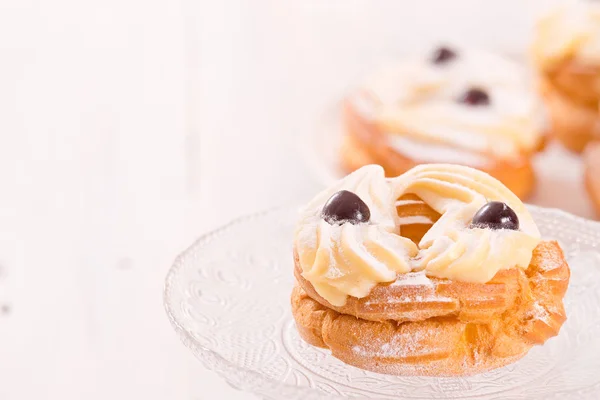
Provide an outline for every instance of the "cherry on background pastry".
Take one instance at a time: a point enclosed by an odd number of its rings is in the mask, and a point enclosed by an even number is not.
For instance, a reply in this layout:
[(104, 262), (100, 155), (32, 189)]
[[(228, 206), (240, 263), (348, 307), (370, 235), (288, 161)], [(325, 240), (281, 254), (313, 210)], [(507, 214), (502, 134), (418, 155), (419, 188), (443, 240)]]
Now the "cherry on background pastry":
[(490, 98), (488, 94), (485, 90), (478, 88), (471, 88), (466, 90), (459, 100), (462, 103), (466, 105), (475, 106), (486, 106), (490, 104)]
[(444, 46), (420, 55), (386, 65), (375, 71), (345, 99), (343, 119), (345, 133), (341, 154), (341, 165), (349, 172), (368, 164), (378, 164), (383, 166), (388, 176), (398, 175), (419, 164), (447, 162), (460, 164), (480, 169), (499, 179), (521, 198), (526, 198), (534, 187), (535, 177), (530, 158), (543, 146), (546, 125), (544, 107), (523, 67), (497, 54), (454, 46)]
[(433, 63), (438, 65), (445, 64), (456, 58), (457, 56), (456, 52), (449, 48), (444, 46), (443, 46), (436, 49), (433, 55), (432, 60)]

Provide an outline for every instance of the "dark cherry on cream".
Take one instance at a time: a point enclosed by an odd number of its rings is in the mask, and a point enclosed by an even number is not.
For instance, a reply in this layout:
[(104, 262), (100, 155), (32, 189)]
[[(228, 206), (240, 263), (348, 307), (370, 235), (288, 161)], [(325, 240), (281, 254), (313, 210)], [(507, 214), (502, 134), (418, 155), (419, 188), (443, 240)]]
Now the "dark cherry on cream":
[(437, 48), (433, 54), (432, 59), (431, 59), (434, 64), (444, 64), (448, 62), (457, 57), (457, 54), (452, 50), (447, 47), (441, 47)]
[(495, 230), (502, 229), (519, 230), (519, 220), (515, 211), (506, 204), (498, 201), (491, 201), (484, 205), (475, 215), (472, 220), (471, 227), (482, 228), (486, 228)]
[(471, 106), (482, 106), (490, 104), (490, 98), (487, 92), (479, 88), (471, 88), (465, 92), (459, 99), (460, 102)]
[(363, 222), (368, 222), (370, 218), (370, 209), (359, 196), (352, 192), (345, 190), (341, 190), (332, 195), (325, 204), (322, 210), (321, 217), (331, 225), (342, 224), (349, 221), (352, 224), (357, 224)]

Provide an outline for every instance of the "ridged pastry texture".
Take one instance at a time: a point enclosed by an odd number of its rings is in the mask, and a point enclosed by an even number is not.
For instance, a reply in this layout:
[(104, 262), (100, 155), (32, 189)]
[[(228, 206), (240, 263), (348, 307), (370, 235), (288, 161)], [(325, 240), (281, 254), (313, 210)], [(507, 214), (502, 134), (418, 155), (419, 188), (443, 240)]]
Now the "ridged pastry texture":
[(330, 349), (334, 356), (351, 365), (376, 372), (401, 375), (451, 376), (476, 374), (512, 363), (525, 355), (532, 346), (541, 344), (558, 333), (566, 318), (562, 300), (567, 288), (570, 272), (561, 249), (556, 242), (540, 242), (534, 250), (528, 269), (516, 268), (500, 270), (491, 281), (484, 284), (467, 283), (426, 277), (421, 271), (399, 274), (398, 279), (390, 284), (379, 284), (364, 299), (350, 298), (342, 307), (334, 307), (316, 293), (310, 282), (303, 279), (296, 262), (297, 285), (292, 292), (292, 310), (300, 334), (309, 344)]

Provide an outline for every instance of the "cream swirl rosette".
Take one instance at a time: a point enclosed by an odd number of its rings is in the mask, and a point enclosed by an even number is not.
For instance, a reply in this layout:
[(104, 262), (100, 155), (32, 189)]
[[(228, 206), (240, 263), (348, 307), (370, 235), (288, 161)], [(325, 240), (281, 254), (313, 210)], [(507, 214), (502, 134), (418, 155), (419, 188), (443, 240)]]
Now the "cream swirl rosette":
[[(540, 240), (538, 229), (522, 202), (499, 181), (480, 171), (467, 167), (445, 164), (421, 165), (396, 178), (385, 178), (382, 167), (372, 165), (361, 168), (321, 193), (303, 210), (297, 227), (294, 245), (302, 272), (302, 276), (311, 283), (319, 295), (335, 306), (344, 306), (347, 296), (366, 297), (376, 284), (396, 281), (398, 274), (424, 269), (426, 275), (460, 281), (484, 283), (490, 280), (498, 271), (515, 267), (528, 268), (533, 250)], [(395, 204), (397, 199), (405, 194), (414, 194), (441, 215), (417, 245), (402, 235)], [(350, 191), (359, 197), (370, 210), (370, 217), (359, 220), (333, 220), (324, 212), (333, 196), (341, 191)], [(492, 229), (474, 225), (474, 216), (490, 201), (502, 202), (513, 210), (518, 220), (518, 229)]]
[[(533, 250), (540, 241), (540, 233), (535, 223), (522, 202), (499, 181), (485, 173), (468, 167), (453, 165), (430, 164), (416, 167), (394, 180), (393, 184), (396, 197), (409, 193), (415, 194), (441, 215), (419, 242), (419, 255), (411, 260), (412, 268), (417, 270), (424, 269), (427, 275), (437, 277), (469, 282), (484, 283), (492, 279), (499, 270), (516, 267), (527, 268), (531, 260)], [(507, 205), (517, 214), (520, 229), (496, 229), (482, 228), (472, 224), (473, 218), (480, 209), (491, 201), (498, 201)]]
[[(358, 298), (365, 297), (377, 283), (396, 281), (397, 273), (410, 272), (410, 258), (417, 254), (417, 248), (414, 243), (398, 234), (397, 215), (394, 203), (394, 194), (389, 180), (385, 178), (383, 168), (371, 164), (356, 171), (316, 196), (301, 213), (301, 217), (296, 230), (295, 245), (303, 275), (314, 287), (319, 294), (333, 305), (344, 305), (347, 294)], [(330, 224), (322, 216), (322, 210), (329, 197), (341, 190), (349, 190), (359, 196), (367, 205), (371, 213), (369, 223), (353, 224), (349, 222), (338, 224)]]
[(566, 59), (574, 59), (583, 64), (600, 64), (600, 3), (588, 0), (564, 1), (542, 17), (538, 22), (536, 28), (536, 33), (532, 48), (536, 62), (543, 67), (550, 67)]
[(494, 53), (457, 47), (449, 49), (441, 48), (445, 55), (437, 60), (425, 55), (386, 65), (373, 73), (351, 99), (355, 109), (375, 122), (385, 134), (391, 146), (402, 154), (428, 162), (453, 162), (481, 167), (486, 166), (486, 157), (511, 161), (535, 151), (539, 146), (546, 126), (545, 113), (541, 102), (533, 89), (533, 83), (520, 65)]

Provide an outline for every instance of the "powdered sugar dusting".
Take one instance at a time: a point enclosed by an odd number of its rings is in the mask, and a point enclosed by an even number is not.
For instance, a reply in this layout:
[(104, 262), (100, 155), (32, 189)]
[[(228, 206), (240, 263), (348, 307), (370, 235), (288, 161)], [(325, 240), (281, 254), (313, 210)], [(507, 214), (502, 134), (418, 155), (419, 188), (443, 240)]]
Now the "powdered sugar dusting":
[(422, 303), (440, 302), (449, 303), (456, 301), (452, 298), (440, 296), (433, 293), (433, 294), (423, 296), (419, 295), (415, 296), (414, 298), (406, 297), (401, 298), (397, 299), (392, 299), (387, 302), (391, 304), (398, 303), (415, 303), (413, 302)]
[(560, 259), (556, 259), (548, 257), (549, 258), (545, 258), (543, 263), (539, 266), (541, 270), (546, 271), (550, 271), (561, 267), (564, 262), (564, 260)]
[(424, 271), (419, 272), (402, 274), (397, 280), (389, 286), (395, 287), (400, 286), (428, 286), (433, 288), (435, 286), (433, 282), (427, 277)]
[(352, 351), (356, 354), (363, 357), (394, 358), (404, 358), (408, 356), (414, 356), (423, 346), (422, 341), (426, 339), (427, 335), (427, 331), (415, 331), (417, 332), (404, 333), (395, 335), (390, 342), (382, 342), (380, 341), (370, 342), (371, 346), (367, 347), (358, 345), (352, 347)]
[(544, 323), (549, 324), (550, 318), (550, 313), (540, 304), (537, 301), (533, 303), (532, 310), (532, 318), (540, 320), (544, 322)]

